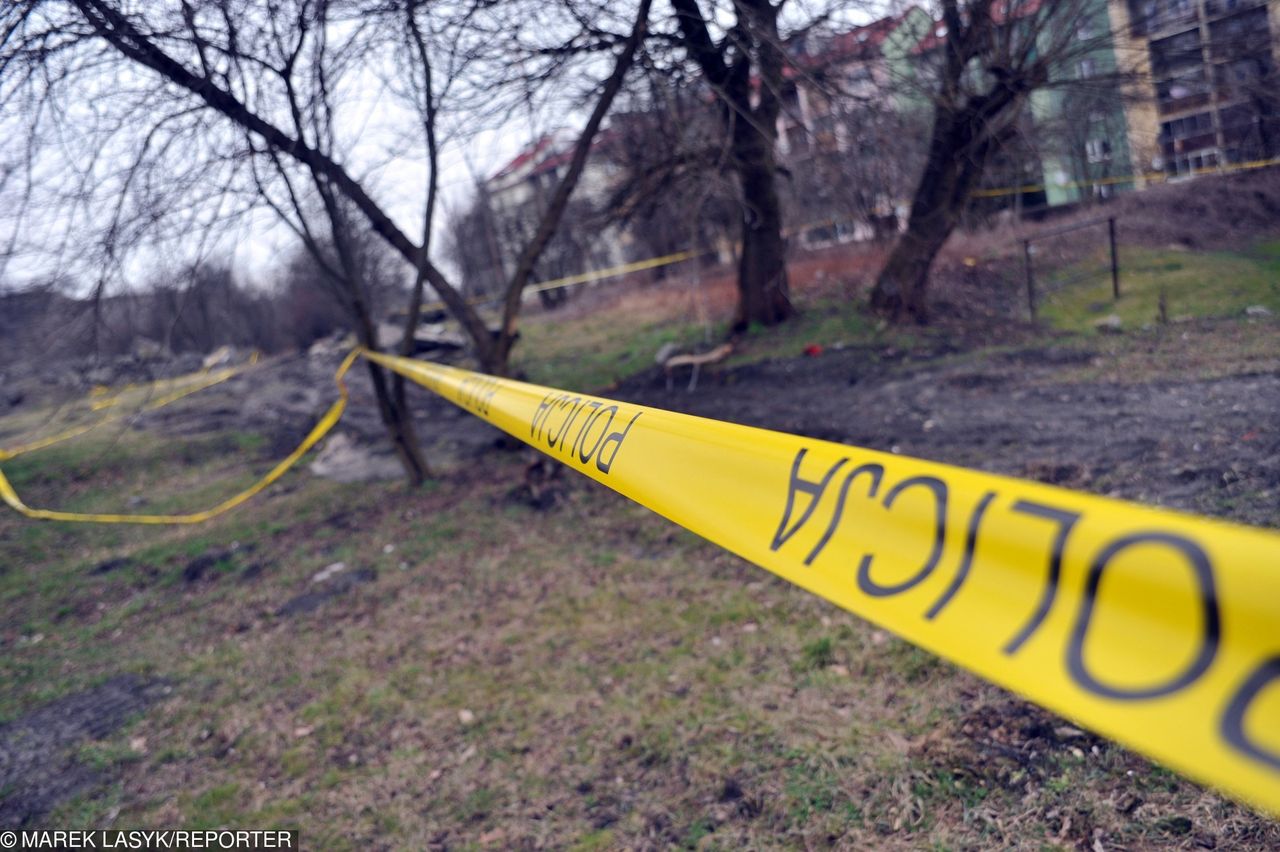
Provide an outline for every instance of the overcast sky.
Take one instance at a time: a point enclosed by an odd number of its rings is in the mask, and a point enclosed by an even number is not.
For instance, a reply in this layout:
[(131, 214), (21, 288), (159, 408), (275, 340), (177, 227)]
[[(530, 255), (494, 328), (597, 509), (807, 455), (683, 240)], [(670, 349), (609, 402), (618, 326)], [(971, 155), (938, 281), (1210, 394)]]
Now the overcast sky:
[[(154, 78), (145, 72), (112, 68), (109, 74), (85, 77), (63, 94), (62, 113), (42, 112), (42, 125), (49, 138), (34, 164), (25, 160), (31, 116), (20, 100), (7, 99), (0, 111), (0, 244), (9, 256), (0, 271), (0, 287), (65, 275), (88, 288), (103, 268), (94, 237), (120, 201), (123, 173), (141, 146), (139, 132), (118, 134), (102, 141), (101, 122), (127, 114), (142, 127), (148, 126), (148, 98), (154, 99)], [(368, 69), (341, 80), (339, 158), (408, 235), (419, 236), (427, 170), (422, 153), (405, 155), (404, 129), (416, 127), (417, 115), (393, 95), (379, 74), (394, 78), (400, 69)], [(481, 117), (444, 105), (439, 205), (433, 236), (433, 258), (451, 273), (442, 251), (444, 226), (470, 199), (476, 181), (490, 176), (538, 135), (563, 127), (576, 128), (584, 122), (590, 79), (579, 79), (545, 93), (540, 103)], [(167, 225), (171, 233), (157, 245), (132, 252), (113, 287), (139, 287), (160, 274), (175, 272), (195, 256), (231, 260), (244, 281), (267, 285), (286, 254), (297, 245), (296, 237), (265, 209), (240, 217), (214, 237), (200, 238), (202, 221), (214, 212), (208, 204), (202, 212), (183, 213)], [(176, 174), (204, 158), (217, 161), (208, 151), (170, 151)], [(215, 170), (184, 175), (193, 188), (220, 180)], [(213, 140), (230, 126), (227, 120), (205, 111)], [(804, 17), (815, 13), (803, 0), (793, 0), (790, 15)], [(870, 19), (860, 8), (841, 14), (850, 24)], [(98, 186), (98, 195), (86, 201), (76, 196), (85, 184)], [(669, 15), (669, 8), (659, 0), (653, 16)]]

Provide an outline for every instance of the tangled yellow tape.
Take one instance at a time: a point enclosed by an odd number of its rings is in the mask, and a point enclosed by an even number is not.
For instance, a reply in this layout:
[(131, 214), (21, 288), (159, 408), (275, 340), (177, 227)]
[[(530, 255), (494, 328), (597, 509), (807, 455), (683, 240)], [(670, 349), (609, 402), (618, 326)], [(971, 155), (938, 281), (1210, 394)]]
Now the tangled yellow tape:
[(1280, 535), (944, 465), (541, 387), (402, 358), (364, 353), (501, 429), (675, 522), (828, 600), (888, 628), (906, 639), (1196, 778), (1280, 814)]
[[(115, 394), (102, 387), (95, 387), (90, 394), (90, 409), (96, 411), (118, 406), (124, 394), (134, 391), (149, 393), (169, 388), (169, 392), (149, 401), (141, 407), (141, 411), (156, 410), (195, 393), (226, 381), (259, 362), (259, 353), (255, 351), (246, 365), (198, 373), (174, 379), (159, 380), (143, 386), (128, 386)], [(0, 461), (4, 461), (76, 438), (106, 425), (126, 419), (129, 413), (119, 413), (103, 417), (94, 422), (73, 427), (56, 434), (18, 446), (0, 450)]]
[[(41, 520), (111, 524), (176, 525), (204, 523), (245, 503), (279, 479), (336, 425), (346, 408), (349, 396), (344, 377), (362, 350), (354, 350), (343, 360), (334, 377), (339, 389), (339, 397), (292, 452), (254, 484), (209, 509), (185, 514), (130, 514), (68, 512), (28, 507), (23, 501), (0, 469), (0, 500), (26, 517)], [(122, 414), (67, 433), (10, 450), (0, 450), (0, 462), (77, 436), (109, 422), (121, 419)], [(146, 406), (144, 410), (153, 410), (220, 382), (239, 372), (242, 368), (228, 368), (195, 385), (170, 394)], [(249, 364), (257, 364), (256, 352)]]

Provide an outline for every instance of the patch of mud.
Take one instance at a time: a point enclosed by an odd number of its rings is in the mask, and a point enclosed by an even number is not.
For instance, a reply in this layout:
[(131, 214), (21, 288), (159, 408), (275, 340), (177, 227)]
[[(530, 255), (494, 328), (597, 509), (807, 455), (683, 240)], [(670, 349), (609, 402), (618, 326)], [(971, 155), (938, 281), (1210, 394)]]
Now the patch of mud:
[(931, 360), (893, 365), (868, 363), (865, 352), (831, 352), (820, 357), (779, 360), (704, 376), (696, 392), (667, 387), (649, 373), (624, 383), (610, 395), (640, 404), (959, 465), (1262, 526), (1280, 525), (1280, 436), (1275, 427), (1275, 401), (1280, 398), (1280, 374), (1263, 372), (1210, 379), (1126, 384), (1059, 379), (1063, 372), (1094, 360), (1095, 352), (1048, 346), (991, 358), (980, 371), (966, 361)]
[(109, 771), (85, 764), (77, 755), (78, 748), (87, 742), (104, 739), (171, 692), (169, 682), (129, 674), (116, 676), (96, 687), (55, 700), (0, 728), (0, 826), (12, 828), (29, 824), (74, 795), (100, 786), (109, 780)]

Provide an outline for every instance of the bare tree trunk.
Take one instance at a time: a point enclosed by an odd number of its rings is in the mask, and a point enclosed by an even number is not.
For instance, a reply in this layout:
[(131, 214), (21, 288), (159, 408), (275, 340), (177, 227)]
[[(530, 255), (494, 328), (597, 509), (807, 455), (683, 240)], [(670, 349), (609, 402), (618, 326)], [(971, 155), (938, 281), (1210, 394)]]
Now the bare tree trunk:
[(929, 272), (936, 258), (958, 223), (972, 189), (982, 178), (988, 153), (1000, 140), (986, 134), (974, 139), (975, 119), (939, 109), (936, 114), (925, 166), (913, 200), (907, 227), (895, 245), (872, 290), (870, 300), (871, 308), (896, 322), (909, 321), (924, 323), (928, 321), (926, 298)]
[[(385, 372), (378, 364), (367, 362), (380, 416), (398, 458), (410, 484), (416, 486), (422, 484), (431, 474), (420, 445), (413, 422), (411, 409), (397, 398), (388, 387)], [(374, 349), (366, 343), (367, 348)]]
[(742, 245), (738, 278), (739, 298), (731, 333), (741, 332), (754, 322), (775, 326), (794, 314), (786, 272), (781, 206), (776, 187), (775, 141), (785, 60), (778, 29), (778, 16), (783, 3), (775, 5), (768, 0), (740, 0), (734, 3), (735, 24), (721, 41), (715, 41), (697, 0), (671, 0), (684, 49), (720, 100), (724, 126), (729, 137), (733, 168), (738, 177), (743, 197)]
[(736, 334), (744, 331), (753, 323), (775, 326), (795, 313), (790, 299), (785, 254), (785, 241), (782, 235), (782, 210), (776, 186), (776, 165), (771, 141), (754, 128), (748, 128), (742, 140), (735, 140), (739, 177), (745, 203), (742, 222), (742, 247), (738, 279), (739, 297), (732, 329)]
[[(411, 408), (393, 392), (383, 367), (366, 360), (381, 420), (410, 485), (418, 486), (432, 475), (422, 451), (413, 422)], [(357, 336), (362, 346), (372, 351), (381, 351), (375, 327), (363, 300), (356, 291), (359, 287), (353, 286), (347, 290), (352, 302), (351, 309), (357, 320)]]
[(501, 326), (481, 361), (484, 370), (495, 375), (506, 375), (509, 370), (510, 354), (516, 339), (516, 322), (523, 296), (538, 260), (555, 234), (585, 166), (595, 137), (604, 119), (621, 88), (638, 50), (646, 35), (651, 0), (641, 0), (633, 27), (574, 148), (570, 163), (537, 227), (533, 238), (525, 245), (507, 285)]
[[(364, 298), (366, 290), (351, 242), (351, 232), (334, 191), (322, 175), (315, 174), (316, 185), (330, 220), (335, 247), (342, 270), (340, 285), (345, 288), (360, 343), (370, 351), (381, 352), (374, 319)], [(408, 405), (395, 398), (382, 367), (369, 361), (368, 367), (382, 422), (410, 484), (414, 486), (422, 484), (430, 475), (430, 470), (422, 453)]]
[[(427, 151), (429, 174), (424, 212), (420, 254), (399, 352), (402, 357), (412, 357), (415, 353), (415, 338), (420, 319), (430, 253), (431, 236), (437, 199), (439, 167), (436, 128), (438, 107), (434, 88), (432, 63), (415, 17), (414, 7), (406, 8), (406, 27), (418, 53), (424, 77), (422, 84), (422, 122)], [(397, 421), (395, 427), (385, 420), (394, 443), (398, 444), (403, 440), (414, 458), (408, 463), (401, 459), (412, 482), (419, 484), (429, 473), (413, 426), (411, 410), (407, 398), (407, 379), (399, 373), (394, 373), (391, 406), (388, 413)], [(411, 468), (421, 474), (416, 480)], [(378, 379), (375, 372), (375, 390)]]

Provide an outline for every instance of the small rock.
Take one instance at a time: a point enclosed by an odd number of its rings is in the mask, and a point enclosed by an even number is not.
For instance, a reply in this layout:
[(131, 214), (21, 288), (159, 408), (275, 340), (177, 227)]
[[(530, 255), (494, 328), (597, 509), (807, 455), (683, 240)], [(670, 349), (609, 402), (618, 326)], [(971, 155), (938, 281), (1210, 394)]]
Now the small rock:
[(130, 739), (130, 748), (134, 753), (141, 754), (145, 754), (147, 751), (147, 739), (144, 737), (138, 736)]
[(1261, 305), (1251, 305), (1246, 308), (1245, 311), (1246, 316), (1253, 317), (1267, 317), (1272, 315), (1272, 311)]
[(304, 738), (312, 734), (314, 730), (313, 726), (299, 726), (294, 729), (293, 734), (294, 738)]
[(847, 677), (850, 673), (848, 668), (846, 666), (839, 664), (835, 664), (827, 666), (826, 671), (834, 675)]
[(469, 726), (475, 723), (475, 715), (470, 709), (459, 709), (458, 714), (459, 722), (465, 726)]
[(329, 438), (315, 460), (308, 468), (314, 475), (347, 484), (377, 481), (390, 481), (398, 478), (403, 474), (399, 464), (390, 454), (376, 454), (370, 448), (357, 444), (345, 433), (338, 433)]
[(383, 554), (388, 555), (394, 553), (395, 549), (395, 545), (389, 543), (384, 545), (382, 549)]
[(347, 566), (344, 562), (339, 561), (331, 564), (322, 569), (311, 577), (311, 583), (316, 584), (321, 583), (346, 570)]
[(339, 572), (329, 581), (316, 590), (299, 595), (289, 600), (276, 611), (277, 616), (288, 617), (312, 612), (336, 597), (346, 594), (357, 586), (377, 579), (377, 572), (369, 567)]
[(1123, 321), (1117, 314), (1112, 314), (1094, 323), (1095, 329), (1101, 333), (1116, 334), (1123, 332)]

